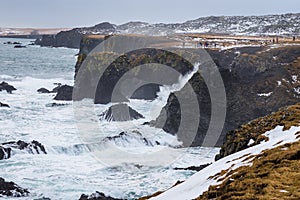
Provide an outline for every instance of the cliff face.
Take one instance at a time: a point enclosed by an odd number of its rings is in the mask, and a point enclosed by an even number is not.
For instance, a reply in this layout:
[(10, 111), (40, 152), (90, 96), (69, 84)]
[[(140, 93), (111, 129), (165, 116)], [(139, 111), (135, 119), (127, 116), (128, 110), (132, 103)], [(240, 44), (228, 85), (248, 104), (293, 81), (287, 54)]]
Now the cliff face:
[(35, 43), (38, 45), (42, 46), (59, 47), (63, 47), (79, 49), (81, 45), (80, 46), (83, 36), (87, 34), (109, 34), (115, 31), (114, 25), (106, 22), (103, 23), (99, 24), (92, 27), (82, 28), (77, 28), (70, 30), (66, 31), (62, 31), (55, 35), (44, 35), (41, 39), (37, 39)]
[[(87, 58), (87, 53), (93, 49), (98, 44), (106, 37), (85, 36), (82, 41), (80, 52), (75, 70), (75, 75), (77, 86), (77, 94), (79, 94), (79, 99), (84, 98), (94, 98), (96, 104), (106, 104), (112, 101), (119, 102), (126, 102), (130, 98), (152, 100), (156, 97), (156, 94), (159, 90), (159, 85), (169, 85), (177, 81), (181, 73), (183, 75), (193, 70), (193, 66), (181, 57), (173, 53), (152, 48), (142, 49), (124, 54), (109, 51), (105, 52), (95, 52)], [(126, 78), (131, 80), (136, 88), (135, 92), (131, 95), (127, 95), (132, 88), (122, 85), (122, 91), (117, 91), (119, 94), (116, 99), (112, 100), (112, 94), (119, 80), (129, 71), (134, 75), (130, 78)], [(165, 77), (164, 69), (158, 65), (149, 67), (144, 67), (142, 71), (137, 66), (153, 63), (170, 66), (178, 72), (176, 75)], [(136, 74), (146, 78), (155, 73), (155, 79), (160, 83), (150, 82), (146, 85), (142, 84), (145, 79), (137, 78)], [(126, 40), (133, 41), (140, 38), (139, 37), (131, 36), (125, 36)], [(88, 93), (85, 88), (93, 88), (97, 85), (95, 93)], [(179, 54), (184, 51), (180, 49), (173, 49)], [(84, 76), (78, 78), (79, 69)], [(110, 58), (114, 58), (112, 63), (107, 63)], [(117, 45), (114, 40), (110, 45)], [(108, 65), (107, 69), (103, 70), (104, 65)], [(81, 67), (84, 62), (86, 66), (82, 69)]]
[[(224, 82), (227, 98), (227, 113), (224, 126), (221, 137), (217, 145), (221, 145), (223, 143), (226, 133), (231, 130), (254, 119), (271, 113), (282, 107), (299, 102), (299, 90), (300, 82), (296, 79), (300, 71), (300, 46), (287, 46), (273, 49), (259, 48), (243, 48), (224, 51), (215, 51), (209, 50), (208, 52), (218, 66)], [(196, 146), (201, 145), (209, 125), (211, 114), (211, 104), (209, 95), (205, 84), (200, 74), (196, 73), (189, 82), (192, 86), (197, 95), (198, 100), (201, 113), (199, 127), (196, 137), (193, 144)], [(188, 129), (184, 130), (180, 133), (177, 132), (180, 124), (180, 117), (181, 113), (180, 106), (175, 94), (171, 94), (166, 105), (158, 118), (154, 123), (155, 126), (161, 127), (166, 131), (181, 136), (178, 138), (184, 141), (188, 134)], [(166, 123), (162, 126), (161, 119), (167, 116)]]
[[(226, 135), (226, 133), (254, 119), (271, 113), (282, 107), (299, 102), (300, 95), (299, 91), (300, 85), (298, 78), (300, 70), (300, 46), (282, 46), (278, 47), (248, 47), (238, 48), (220, 51), (218, 50), (206, 50), (217, 65), (224, 82), (227, 98), (227, 111), (224, 128), (220, 137), (217, 145), (222, 145)], [(115, 53), (94, 55), (93, 58), (101, 62), (105, 62), (107, 56), (114, 56), (117, 58), (114, 63), (110, 65), (109, 69), (104, 72), (98, 85), (95, 101), (97, 103), (109, 103), (112, 91), (118, 80), (129, 70), (142, 64), (154, 62), (169, 65), (181, 73), (184, 74), (192, 70), (193, 66), (178, 57), (174, 60), (173, 55), (169, 55), (165, 52), (160, 52), (153, 50), (134, 52), (124, 55), (116, 55)], [(211, 101), (207, 86), (200, 74), (196, 72), (189, 82), (197, 95), (199, 106), (201, 112), (199, 126), (193, 145), (198, 146), (202, 144), (211, 119)], [(167, 104), (163, 109), (160, 116), (154, 121), (150, 123), (172, 134), (177, 134), (180, 140), (184, 141), (189, 133), (189, 129), (183, 129), (179, 134), (178, 129), (180, 124), (181, 116), (181, 112), (179, 103), (175, 93), (170, 95)], [(81, 51), (75, 68), (77, 73), (87, 54), (95, 45), (103, 40), (103, 38), (87, 38), (81, 42)], [(96, 84), (91, 80), (92, 75), (99, 73), (99, 66), (90, 66), (88, 70), (91, 76), (86, 78), (86, 84)], [(157, 87), (150, 87), (151, 92), (157, 92)], [(194, 49), (191, 54), (197, 54), (197, 49)], [(121, 101), (126, 101), (126, 97), (118, 99)], [(150, 88), (146, 88), (144, 93), (148, 92)], [(177, 49), (179, 56), (181, 49)], [(155, 70), (148, 72), (153, 74)], [(165, 77), (162, 73), (161, 78)], [(186, 96), (188, 102), (189, 96)]]

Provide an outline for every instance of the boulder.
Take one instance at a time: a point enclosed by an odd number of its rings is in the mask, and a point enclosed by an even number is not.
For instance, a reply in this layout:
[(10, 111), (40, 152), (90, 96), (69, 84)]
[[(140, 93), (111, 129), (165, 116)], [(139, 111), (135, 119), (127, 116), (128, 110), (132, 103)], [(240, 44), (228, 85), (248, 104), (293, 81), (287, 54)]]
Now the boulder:
[(9, 108), (11, 107), (7, 104), (3, 103), (0, 102), (0, 107), (5, 107)]
[(28, 48), (26, 46), (20, 45), (15, 45), (14, 48)]
[(72, 100), (73, 88), (72, 86), (66, 85), (62, 85), (64, 86), (60, 86), (58, 89), (57, 94), (54, 98), (56, 100), (70, 101)]
[(123, 200), (121, 199), (115, 198), (108, 196), (107, 196), (103, 193), (96, 191), (96, 192), (90, 195), (88, 195), (82, 194), (79, 200)]
[(0, 91), (5, 90), (8, 92), (6, 93), (13, 93), (11, 92), (17, 90), (14, 86), (10, 85), (6, 82), (2, 81), (4, 82), (0, 83)]
[(6, 182), (5, 179), (1, 178), (0, 179), (0, 196), (3, 197), (3, 196), (10, 197), (21, 197), (28, 196), (30, 192), (26, 189), (24, 189), (19, 186), (13, 182)]
[(62, 84), (58, 83), (56, 83), (57, 86), (56, 87), (52, 89), (51, 93), (57, 93), (60, 88), (61, 88)]
[(7, 148), (0, 146), (0, 160), (7, 159), (11, 157), (11, 148), (7, 147), (9, 148)]
[(105, 111), (101, 114), (100, 115), (100, 120), (115, 121), (128, 121), (136, 119), (144, 118), (145, 117), (130, 107), (126, 104), (118, 104), (112, 106), (106, 111)]
[(49, 93), (51, 92), (47, 89), (45, 88), (41, 88), (36, 91), (39, 93)]
[(192, 166), (185, 168), (174, 168), (174, 170), (184, 170), (197, 171), (198, 172), (210, 165), (212, 164), (210, 163), (211, 164), (206, 164), (198, 166)]
[(29, 143), (19, 140), (20, 141), (15, 142), (17, 141), (8, 142), (0, 144), (0, 160), (3, 159), (8, 159), (12, 156), (11, 152), (15, 150), (19, 150), (24, 151), (30, 154), (47, 154), (44, 145), (43, 145), (37, 141), (33, 140), (33, 141)]
[(52, 103), (51, 103), (47, 104), (46, 103), (46, 107), (60, 107), (68, 105), (66, 104)]

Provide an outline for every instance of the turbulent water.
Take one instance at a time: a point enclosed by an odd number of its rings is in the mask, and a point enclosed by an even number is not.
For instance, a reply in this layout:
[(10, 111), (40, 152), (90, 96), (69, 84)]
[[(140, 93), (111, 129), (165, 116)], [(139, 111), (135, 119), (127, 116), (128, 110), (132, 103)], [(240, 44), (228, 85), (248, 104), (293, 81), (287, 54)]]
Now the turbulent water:
[[(0, 177), (13, 182), (30, 191), (30, 196), (20, 199), (36, 199), (44, 197), (67, 200), (78, 199), (82, 193), (89, 194), (98, 190), (114, 197), (132, 199), (151, 194), (157, 191), (167, 189), (179, 180), (185, 180), (195, 172), (174, 170), (175, 167), (185, 167), (203, 164), (211, 162), (218, 150), (214, 148), (175, 148), (180, 144), (174, 136), (168, 134), (161, 130), (142, 125), (143, 123), (155, 118), (167, 99), (170, 89), (163, 88), (159, 98), (154, 101), (131, 100), (130, 106), (146, 117), (132, 122), (117, 122), (97, 121), (99, 131), (82, 132), (74, 114), (74, 107), (73, 102), (61, 102), (53, 100), (55, 94), (37, 94), (37, 89), (44, 87), (50, 89), (54, 88), (56, 83), (73, 85), (74, 70), (76, 50), (61, 48), (43, 48), (36, 46), (29, 46), (23, 49), (16, 49), (11, 45), (2, 44), (8, 41), (20, 41), (24, 44), (29, 44), (31, 40), (0, 39), (0, 82), (5, 81), (17, 88), (11, 95), (4, 91), (0, 92), (0, 102), (9, 104), (11, 108), (0, 108), (0, 143), (21, 140), (28, 142), (36, 140), (44, 144), (48, 155), (36, 155), (15, 151), (10, 159), (0, 160)], [(88, 116), (92, 113), (83, 113), (86, 122), (94, 123), (98, 115), (108, 109), (110, 105), (96, 105), (94, 116)], [(157, 161), (164, 160), (164, 155), (159, 153), (166, 150), (171, 156), (167, 163)], [(82, 107), (89, 105), (91, 101), (87, 99), (76, 104)], [(64, 106), (48, 107), (49, 103), (60, 103)], [(181, 86), (187, 78), (183, 77), (177, 86)], [(145, 159), (151, 152), (155, 152), (153, 158)], [(120, 135), (121, 131), (126, 133)]]

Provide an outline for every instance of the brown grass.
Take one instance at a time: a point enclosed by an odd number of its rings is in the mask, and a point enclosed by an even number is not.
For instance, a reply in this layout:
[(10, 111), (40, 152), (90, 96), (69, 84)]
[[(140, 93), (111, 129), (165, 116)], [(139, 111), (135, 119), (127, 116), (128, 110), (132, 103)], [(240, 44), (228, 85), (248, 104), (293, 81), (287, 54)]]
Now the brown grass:
[(256, 119), (247, 124), (243, 125), (239, 128), (235, 130), (230, 132), (227, 136), (226, 143), (222, 146), (220, 155), (218, 155), (218, 159), (247, 148), (248, 148), (248, 143), (252, 138), (255, 142), (250, 146), (256, 145), (263, 141), (268, 141), (267, 137), (263, 135), (266, 132), (271, 130), (280, 125), (284, 127), (283, 130), (287, 130), (294, 126), (300, 126), (300, 103), (290, 106), (286, 108), (281, 109), (277, 112), (275, 112), (267, 116)]
[(226, 175), (222, 184), (214, 186), (210, 186), (209, 190), (199, 197), (196, 200), (213, 199), (217, 200), (234, 199), (251, 199), (256, 200), (264, 199), (293, 200), (300, 199), (300, 141), (290, 144), (286, 144), (271, 150), (266, 150), (255, 158), (251, 167), (247, 166), (244, 166), (232, 171)]

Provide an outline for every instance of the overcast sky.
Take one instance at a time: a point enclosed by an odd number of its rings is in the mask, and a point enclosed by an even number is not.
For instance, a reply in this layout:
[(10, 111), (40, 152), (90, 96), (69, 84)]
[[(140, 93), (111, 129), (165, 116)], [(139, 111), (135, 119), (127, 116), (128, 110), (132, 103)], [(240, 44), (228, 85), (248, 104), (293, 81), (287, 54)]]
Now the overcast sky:
[(153, 23), (183, 22), (191, 19), (195, 19), (203, 16), (220, 15), (256, 15), (271, 14), (294, 13), (300, 13), (300, 0), (208, 0), (85, 0), (0, 0), (0, 27), (66, 27), (66, 28), (95, 25), (101, 22), (108, 21), (115, 24), (120, 24), (131, 21), (143, 21)]

